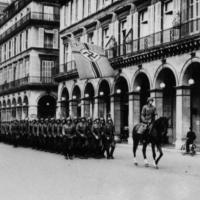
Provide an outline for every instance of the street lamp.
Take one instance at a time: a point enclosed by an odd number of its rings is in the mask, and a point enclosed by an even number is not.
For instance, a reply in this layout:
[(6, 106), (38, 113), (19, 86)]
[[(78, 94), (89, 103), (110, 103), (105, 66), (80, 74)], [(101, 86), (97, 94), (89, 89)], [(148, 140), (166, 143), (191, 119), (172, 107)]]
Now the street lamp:
[(87, 94), (86, 92), (85, 97), (88, 98), (89, 96), (88, 92)]
[(190, 85), (193, 85), (195, 82), (193, 78), (190, 78), (188, 81), (189, 86)]
[(100, 96), (103, 96), (104, 94), (104, 92), (102, 90), (100, 93)]
[(65, 101), (66, 99), (67, 98), (63, 97), (62, 96), (61, 101)]
[(166, 84), (163, 82), (160, 83), (160, 88), (163, 89), (166, 87)]
[(121, 94), (121, 89), (117, 89), (116, 92), (117, 94)]
[(141, 87), (139, 86), (137, 86), (136, 89), (136, 91), (140, 92), (141, 91)]

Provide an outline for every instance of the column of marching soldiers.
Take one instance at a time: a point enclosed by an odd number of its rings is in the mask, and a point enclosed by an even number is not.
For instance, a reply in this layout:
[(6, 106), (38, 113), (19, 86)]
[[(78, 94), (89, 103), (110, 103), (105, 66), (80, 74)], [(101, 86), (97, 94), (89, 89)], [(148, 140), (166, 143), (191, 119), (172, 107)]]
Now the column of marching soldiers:
[(113, 159), (113, 155), (115, 147), (114, 132), (114, 125), (111, 117), (106, 120), (102, 118), (98, 118), (93, 121), (91, 118), (86, 119), (85, 117), (77, 118), (73, 119), (69, 117), (66, 119), (50, 119), (26, 120), (16, 120), (9, 122), (1, 122), (0, 135), (0, 141), (4, 143), (13, 145), (14, 147), (18, 147), (18, 146), (34, 148), (34, 149), (58, 153), (62, 154), (68, 159), (73, 159), (74, 157), (85, 158), (91, 157), (100, 158), (107, 157), (107, 159)]

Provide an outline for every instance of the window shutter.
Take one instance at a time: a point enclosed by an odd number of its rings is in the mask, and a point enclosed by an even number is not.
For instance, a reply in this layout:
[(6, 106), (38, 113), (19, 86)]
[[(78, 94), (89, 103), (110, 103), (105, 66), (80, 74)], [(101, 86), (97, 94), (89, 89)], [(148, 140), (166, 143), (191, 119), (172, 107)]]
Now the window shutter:
[(94, 44), (97, 45), (98, 45), (98, 31), (96, 29), (93, 33), (94, 35), (93, 36), (94, 40)]
[(79, 7), (78, 8), (78, 20), (81, 20), (83, 16), (83, 0), (78, 0)]
[(126, 25), (127, 33), (133, 28), (132, 26), (133, 24), (133, 20), (132, 22), (133, 18), (132, 14), (131, 14), (127, 16), (127, 24)]
[(96, 8), (97, 0), (91, 0), (91, 13), (92, 13), (96, 12)]
[(113, 34), (115, 39), (118, 45), (119, 43), (119, 22), (117, 19), (114, 23), (114, 34)]
[(159, 45), (161, 42), (161, 2), (159, 2), (155, 4), (155, 45)]
[[(182, 12), (181, 19), (181, 23), (186, 23), (188, 19), (188, 9), (187, 0), (182, 0), (182, 10), (181, 14)], [(183, 27), (182, 25), (181, 32), (181, 36), (183, 36), (187, 35), (189, 30), (188, 27), (189, 26), (184, 25)]]
[(109, 25), (109, 34), (108, 32), (110, 38), (111, 37), (114, 35), (114, 23), (112, 21)]
[(44, 28), (39, 28), (39, 40), (38, 40), (39, 42), (38, 46), (43, 48), (44, 46)]
[(133, 15), (133, 51), (137, 51), (138, 49), (138, 39), (137, 41), (138, 37), (138, 22), (139, 24), (138, 19), (138, 12), (135, 12)]
[(102, 46), (102, 28), (101, 27), (97, 30), (98, 32), (98, 46)]
[(153, 34), (154, 32), (154, 20), (155, 22), (154, 17), (154, 5), (152, 5), (148, 7), (148, 22), (149, 30), (149, 34)]
[(161, 2), (159, 2), (155, 4), (155, 32), (160, 32), (161, 30)]
[(59, 41), (58, 34), (58, 30), (56, 29), (54, 29), (54, 33), (53, 42), (53, 48), (56, 49), (58, 48), (58, 39)]

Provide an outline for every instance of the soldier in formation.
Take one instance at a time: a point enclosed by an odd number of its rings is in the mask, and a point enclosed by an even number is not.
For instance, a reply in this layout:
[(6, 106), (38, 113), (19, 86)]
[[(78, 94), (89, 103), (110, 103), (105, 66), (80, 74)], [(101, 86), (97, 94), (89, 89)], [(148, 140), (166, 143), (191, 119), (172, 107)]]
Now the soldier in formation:
[(16, 120), (9, 122), (0, 122), (0, 142), (11, 144), (15, 147), (21, 146), (24, 147), (29, 147), (34, 149), (46, 151), (63, 154), (67, 159), (73, 159), (76, 155), (76, 157), (85, 158), (91, 157), (100, 158), (107, 157), (107, 159), (113, 159), (113, 155), (115, 148), (114, 131), (115, 133), (113, 121), (109, 116), (107, 120), (102, 118), (93, 120), (90, 118), (86, 119), (85, 117), (77, 118), (73, 119), (69, 117), (66, 119), (46, 119), (30, 120), (26, 119), (20, 121)]

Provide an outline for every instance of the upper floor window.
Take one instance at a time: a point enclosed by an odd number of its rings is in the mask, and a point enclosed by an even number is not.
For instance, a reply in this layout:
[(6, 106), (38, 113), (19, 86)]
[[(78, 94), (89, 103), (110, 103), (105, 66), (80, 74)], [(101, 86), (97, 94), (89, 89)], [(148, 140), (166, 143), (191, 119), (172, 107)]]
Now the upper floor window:
[(189, 0), (189, 29), (190, 33), (195, 33), (200, 30), (200, 28), (199, 23), (197, 18), (199, 18), (200, 16), (200, 12), (199, 8), (200, 0)]
[(53, 20), (54, 15), (52, 14), (54, 14), (54, 10), (53, 6), (44, 6), (44, 19), (47, 20)]
[(127, 35), (126, 27), (127, 21), (126, 20), (122, 20), (122, 22), (121, 20), (119, 26), (120, 24), (120, 35), (119, 33), (120, 37), (120, 44), (121, 44), (125, 41), (126, 33)]
[(45, 31), (44, 36), (44, 47), (47, 48), (53, 48), (53, 34), (51, 33), (46, 33)]
[(55, 61), (51, 60), (42, 60), (41, 71), (41, 79), (44, 83), (45, 80), (45, 82), (49, 82), (50, 81), (49, 78), (51, 78), (52, 74), (52, 68), (54, 67), (55, 63)]
[(88, 35), (87, 42), (91, 44), (93, 44), (94, 34), (95, 33), (92, 32), (88, 33)]

